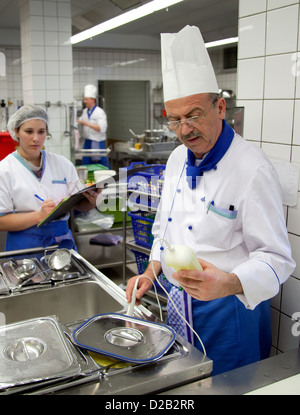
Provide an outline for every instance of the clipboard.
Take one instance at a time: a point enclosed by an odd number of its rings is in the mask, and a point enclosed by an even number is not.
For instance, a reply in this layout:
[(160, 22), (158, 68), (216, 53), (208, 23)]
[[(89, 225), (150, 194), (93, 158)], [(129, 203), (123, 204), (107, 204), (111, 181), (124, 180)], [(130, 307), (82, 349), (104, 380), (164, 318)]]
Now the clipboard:
[(47, 217), (40, 222), (36, 227), (40, 227), (58, 219), (63, 216), (79, 203), (83, 199), (85, 198), (84, 193), (88, 190), (95, 190), (100, 187), (106, 188), (110, 182), (113, 183), (119, 182), (120, 178), (127, 177), (137, 173), (151, 168), (157, 165), (147, 165), (145, 166), (141, 166), (127, 170), (122, 171), (115, 175), (100, 181), (95, 184), (85, 188), (74, 194), (64, 199), (49, 213)]

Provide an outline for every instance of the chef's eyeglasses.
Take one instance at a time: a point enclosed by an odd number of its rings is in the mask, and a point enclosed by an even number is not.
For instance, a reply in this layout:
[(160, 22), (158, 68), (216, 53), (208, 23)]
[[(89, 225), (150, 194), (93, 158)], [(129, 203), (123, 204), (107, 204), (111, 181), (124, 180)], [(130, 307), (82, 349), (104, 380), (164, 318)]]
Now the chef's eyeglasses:
[(166, 126), (171, 130), (174, 131), (182, 128), (182, 125), (185, 124), (190, 128), (194, 128), (198, 126), (203, 124), (205, 118), (213, 107), (214, 109), (218, 100), (219, 99), (215, 99), (208, 110), (203, 114), (194, 116), (182, 121), (181, 120), (171, 121), (166, 122)]

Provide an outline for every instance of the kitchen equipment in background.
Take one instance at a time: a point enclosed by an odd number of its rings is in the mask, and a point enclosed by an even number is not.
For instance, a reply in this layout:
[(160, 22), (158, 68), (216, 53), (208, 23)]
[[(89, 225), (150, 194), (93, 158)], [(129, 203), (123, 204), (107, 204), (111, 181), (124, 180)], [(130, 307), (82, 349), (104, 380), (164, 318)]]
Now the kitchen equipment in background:
[(226, 102), (226, 110), (225, 119), (232, 128), (233, 128), (234, 120), (234, 111), (236, 104), (236, 97), (234, 91), (224, 89), (219, 91), (220, 95), (220, 97), (224, 98)]
[(86, 180), (87, 182), (88, 176), (88, 168), (84, 166), (81, 166), (76, 168), (78, 176), (80, 180), (85, 182)]
[(236, 107), (234, 108), (233, 117), (233, 127), (235, 131), (235, 132), (241, 136), (243, 136), (244, 130), (244, 107)]
[[(154, 152), (171, 151), (180, 143), (177, 137), (167, 135), (168, 131), (167, 133), (164, 129), (151, 129), (153, 130), (148, 129), (144, 130), (144, 133), (139, 135), (135, 133), (129, 128), (130, 133), (134, 136), (129, 141), (130, 146), (130, 150), (132, 149), (136, 151), (150, 152)], [(136, 144), (138, 144), (141, 143), (140, 148), (136, 148)]]
[(3, 277), (5, 284), (8, 288), (8, 292), (14, 292), (26, 290), (43, 285), (50, 285), (54, 282), (64, 281), (74, 279), (86, 278), (86, 273), (75, 257), (70, 254), (70, 251), (63, 249), (54, 251), (50, 256), (46, 254), (51, 250), (45, 250), (43, 256), (31, 257), (31, 255), (27, 258), (26, 256), (21, 258), (17, 257), (13, 258), (0, 259), (0, 271)]
[(71, 263), (71, 254), (69, 250), (67, 249), (59, 249), (52, 253), (49, 257), (48, 259), (47, 254), (47, 250), (45, 250), (45, 255), (44, 257), (46, 262), (52, 271), (53, 270), (58, 271), (69, 266)]
[(94, 172), (94, 179), (95, 183), (96, 183), (103, 180), (108, 179), (113, 176), (116, 175), (116, 171), (114, 170), (97, 170), (95, 171)]

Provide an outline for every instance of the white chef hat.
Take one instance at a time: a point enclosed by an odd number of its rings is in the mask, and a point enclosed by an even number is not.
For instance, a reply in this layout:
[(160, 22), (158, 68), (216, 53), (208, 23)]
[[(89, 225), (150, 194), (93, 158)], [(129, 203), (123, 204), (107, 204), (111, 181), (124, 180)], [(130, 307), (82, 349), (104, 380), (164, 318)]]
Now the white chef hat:
[(164, 96), (164, 102), (200, 93), (220, 93), (213, 68), (200, 31), (197, 27), (188, 25), (177, 33), (161, 33), (161, 49), (162, 69)]
[(84, 97), (88, 98), (92, 98), (96, 99), (97, 97), (97, 89), (95, 85), (89, 84), (90, 85), (86, 85), (84, 89)]

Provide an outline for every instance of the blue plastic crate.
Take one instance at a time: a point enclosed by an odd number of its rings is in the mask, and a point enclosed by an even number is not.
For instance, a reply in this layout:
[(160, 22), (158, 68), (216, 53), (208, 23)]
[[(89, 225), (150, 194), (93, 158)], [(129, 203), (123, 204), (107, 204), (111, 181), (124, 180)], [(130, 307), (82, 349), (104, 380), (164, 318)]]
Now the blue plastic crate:
[[(158, 195), (161, 195), (163, 184), (163, 173), (166, 166), (159, 164), (154, 165), (149, 165), (149, 169), (127, 176), (128, 189), (135, 190), (140, 190), (141, 192)], [(142, 166), (144, 167), (148, 165), (144, 162), (134, 162), (129, 165), (131, 166), (121, 169), (124, 170), (129, 170), (136, 167)]]
[(142, 211), (135, 211), (133, 212), (128, 212), (129, 217), (130, 216), (132, 224), (135, 242), (137, 244), (145, 247), (151, 249), (153, 242), (152, 228), (154, 221), (155, 214), (151, 213)]
[[(132, 251), (135, 255), (138, 272), (139, 274), (143, 274), (147, 267), (149, 263), (149, 257), (148, 255), (132, 249)], [(161, 285), (165, 288), (168, 293), (170, 289), (170, 285), (168, 281), (162, 272), (157, 278)], [(166, 296), (165, 292), (163, 290), (157, 282), (156, 280), (154, 283), (156, 287), (158, 293), (163, 295)], [(152, 290), (154, 290), (153, 287)]]

